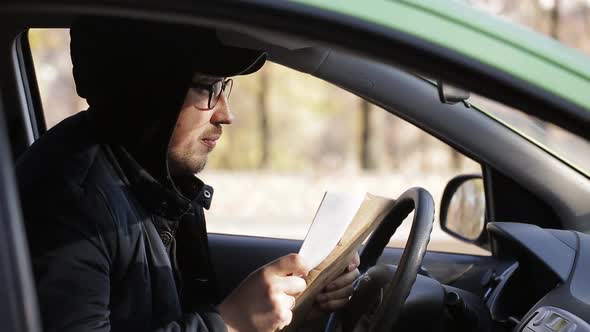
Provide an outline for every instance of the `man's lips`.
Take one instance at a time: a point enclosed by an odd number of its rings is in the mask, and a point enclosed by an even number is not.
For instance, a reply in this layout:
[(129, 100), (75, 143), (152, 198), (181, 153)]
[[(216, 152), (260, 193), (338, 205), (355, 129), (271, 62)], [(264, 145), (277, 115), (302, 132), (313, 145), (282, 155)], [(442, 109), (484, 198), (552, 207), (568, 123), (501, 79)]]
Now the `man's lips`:
[(217, 140), (218, 140), (220, 136), (218, 135), (214, 135), (216, 136), (210, 136), (202, 138), (201, 141), (204, 145), (212, 149), (216, 146)]

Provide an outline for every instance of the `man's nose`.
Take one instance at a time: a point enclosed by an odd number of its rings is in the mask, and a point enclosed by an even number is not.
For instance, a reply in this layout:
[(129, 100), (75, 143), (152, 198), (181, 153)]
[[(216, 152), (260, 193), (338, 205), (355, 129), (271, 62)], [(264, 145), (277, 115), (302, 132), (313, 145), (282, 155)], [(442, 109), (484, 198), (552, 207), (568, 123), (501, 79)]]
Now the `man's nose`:
[(235, 118), (234, 114), (231, 111), (227, 97), (223, 94), (222, 94), (215, 107), (213, 110), (214, 112), (211, 118), (211, 123), (216, 124), (232, 124)]

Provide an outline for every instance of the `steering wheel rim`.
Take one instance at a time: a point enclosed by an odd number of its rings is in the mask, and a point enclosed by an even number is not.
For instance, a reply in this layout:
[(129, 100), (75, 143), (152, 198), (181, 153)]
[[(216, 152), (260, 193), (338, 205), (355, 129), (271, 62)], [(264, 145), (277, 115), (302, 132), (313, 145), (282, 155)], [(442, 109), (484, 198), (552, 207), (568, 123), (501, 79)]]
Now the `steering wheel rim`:
[[(373, 233), (367, 242), (361, 254), (361, 264), (359, 268), (361, 272), (365, 272), (370, 268), (376, 265), (378, 259), (392, 236), (410, 212), (415, 211), (409, 236), (398, 266), (393, 277), (386, 287), (382, 297), (382, 301), (372, 313), (364, 313), (360, 316), (371, 315), (371, 320), (366, 322), (357, 321), (344, 327), (344, 331), (359, 331), (388, 332), (392, 330), (415, 281), (428, 245), (433, 225), (435, 207), (431, 194), (423, 188), (415, 187), (408, 190), (398, 197), (390, 212)], [(346, 307), (332, 315), (325, 331), (330, 332), (335, 331), (337, 322), (346, 311)], [(359, 280), (365, 279), (365, 274), (359, 276)], [(354, 292), (350, 300), (354, 301)], [(369, 326), (358, 326), (363, 323)]]

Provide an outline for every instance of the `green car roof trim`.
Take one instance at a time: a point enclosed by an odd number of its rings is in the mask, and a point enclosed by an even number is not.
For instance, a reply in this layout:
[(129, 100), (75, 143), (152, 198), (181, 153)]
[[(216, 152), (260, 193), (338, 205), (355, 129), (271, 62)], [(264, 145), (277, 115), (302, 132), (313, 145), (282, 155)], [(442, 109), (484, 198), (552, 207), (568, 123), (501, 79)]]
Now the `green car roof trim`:
[(455, 1), (443, 0), (350, 0), (343, 1), (323, 0), (294, 0), (292, 1), (342, 14), (400, 31), (435, 44), (452, 50), (526, 81), (590, 111), (590, 58), (553, 40), (526, 29), (475, 10)]

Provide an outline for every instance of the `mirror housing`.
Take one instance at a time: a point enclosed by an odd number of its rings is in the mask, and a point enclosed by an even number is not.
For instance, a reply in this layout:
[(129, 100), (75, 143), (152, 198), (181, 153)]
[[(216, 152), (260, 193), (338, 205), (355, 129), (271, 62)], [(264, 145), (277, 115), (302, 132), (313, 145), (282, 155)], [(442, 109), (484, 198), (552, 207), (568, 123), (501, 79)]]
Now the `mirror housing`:
[(482, 176), (478, 174), (469, 174), (467, 175), (460, 175), (450, 180), (444, 190), (440, 208), (440, 225), (441, 229), (450, 235), (466, 242), (482, 245), (487, 242), (487, 235), (485, 231), (486, 215), (485, 211), (486, 207), (484, 186)]
[(441, 102), (445, 104), (455, 104), (461, 102), (466, 102), (470, 96), (470, 92), (454, 86), (448, 84), (441, 81), (437, 81), (437, 86), (439, 97)]

